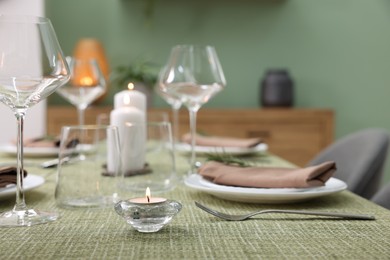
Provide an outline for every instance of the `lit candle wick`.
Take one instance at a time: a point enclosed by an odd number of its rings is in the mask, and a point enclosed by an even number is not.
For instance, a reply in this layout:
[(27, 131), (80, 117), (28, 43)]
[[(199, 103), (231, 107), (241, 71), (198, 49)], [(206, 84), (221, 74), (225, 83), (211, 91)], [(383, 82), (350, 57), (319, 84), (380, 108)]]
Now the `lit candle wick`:
[(135, 89), (134, 88), (134, 84), (133, 83), (129, 83), (128, 85), (128, 89), (131, 90)]
[(148, 187), (147, 186), (146, 193), (147, 202), (150, 203), (150, 199), (151, 195), (150, 188)]

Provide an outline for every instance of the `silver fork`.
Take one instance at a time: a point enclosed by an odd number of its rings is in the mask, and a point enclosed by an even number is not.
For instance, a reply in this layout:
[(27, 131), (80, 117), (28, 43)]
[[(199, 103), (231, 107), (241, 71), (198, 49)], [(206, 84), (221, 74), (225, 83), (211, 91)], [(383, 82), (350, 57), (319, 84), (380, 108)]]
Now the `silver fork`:
[(215, 216), (226, 220), (233, 221), (240, 221), (245, 220), (253, 216), (261, 214), (272, 213), (277, 213), (298, 214), (309, 215), (324, 216), (342, 218), (350, 219), (369, 220), (375, 220), (375, 216), (369, 215), (355, 214), (347, 213), (325, 212), (314, 211), (294, 210), (285, 210), (271, 209), (258, 211), (247, 214), (237, 215), (232, 215), (219, 212), (215, 210), (209, 208), (195, 201), (195, 205), (201, 209)]

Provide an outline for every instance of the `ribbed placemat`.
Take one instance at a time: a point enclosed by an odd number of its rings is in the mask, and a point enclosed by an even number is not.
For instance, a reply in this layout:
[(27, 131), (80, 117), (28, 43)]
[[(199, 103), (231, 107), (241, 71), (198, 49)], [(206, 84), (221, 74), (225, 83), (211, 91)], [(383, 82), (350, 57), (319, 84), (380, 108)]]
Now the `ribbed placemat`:
[[(25, 228), (0, 228), (0, 259), (7, 259), (314, 259), (390, 259), (390, 212), (370, 202), (347, 191), (295, 204), (273, 205), (249, 204), (227, 201), (193, 190), (181, 184), (174, 190), (165, 194), (165, 197), (179, 201), (183, 204), (183, 209), (172, 222), (157, 233), (144, 234), (136, 231), (114, 212), (113, 208), (66, 210), (57, 208), (53, 200), (55, 177), (46, 170), (39, 170), (39, 174), (49, 177), (44, 185), (27, 193), (27, 203), (34, 208), (56, 210), (62, 214), (61, 219), (52, 223)], [(373, 214), (378, 218), (374, 221), (344, 220), (319, 217), (281, 214), (270, 214), (259, 216), (255, 219), (239, 222), (229, 222), (218, 219), (200, 210), (194, 205), (194, 201), (198, 201), (213, 208), (233, 213), (269, 208), (308, 209), (330, 211), (346, 211), (365, 214)], [(12, 208), (14, 199), (0, 202), (0, 211)]]

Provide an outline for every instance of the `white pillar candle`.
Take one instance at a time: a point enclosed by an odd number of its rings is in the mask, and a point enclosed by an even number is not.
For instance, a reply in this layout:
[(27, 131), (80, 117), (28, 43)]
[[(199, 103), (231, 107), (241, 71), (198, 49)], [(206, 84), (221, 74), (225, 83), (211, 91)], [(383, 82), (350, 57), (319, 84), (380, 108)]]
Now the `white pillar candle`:
[(142, 92), (135, 90), (134, 89), (134, 85), (131, 83), (129, 83), (128, 88), (130, 90), (124, 90), (114, 95), (114, 109), (116, 109), (125, 106), (130, 106), (135, 107), (142, 111), (144, 113), (146, 113), (147, 104), (146, 103), (146, 96)]
[(126, 124), (132, 124), (130, 123), (138, 124), (145, 123), (146, 118), (144, 113), (138, 109), (134, 107), (120, 107), (122, 108), (115, 109), (111, 111), (110, 116), (110, 125), (114, 125), (118, 127), (119, 139), (122, 145), (125, 138), (126, 130), (127, 127)]
[[(137, 108), (133, 107), (122, 107), (113, 110), (110, 115), (110, 124), (118, 127), (119, 139), (121, 148), (122, 166), (122, 171), (125, 173), (130, 171), (139, 170), (144, 168), (145, 160), (146, 132), (145, 125), (145, 114)], [(108, 162), (108, 170), (111, 171), (110, 166)]]
[(124, 174), (128, 173), (129, 174), (135, 174), (131, 171), (136, 171), (144, 169), (145, 165), (146, 141), (146, 125), (143, 123), (139, 124), (135, 123), (127, 123), (124, 136), (125, 136), (122, 146), (122, 154), (123, 154), (122, 158), (123, 170)]
[[(122, 166), (122, 170), (125, 174), (130, 171), (140, 170), (144, 168), (145, 160), (146, 136), (146, 96), (141, 92), (131, 89), (133, 85), (129, 83), (129, 90), (121, 91), (114, 96), (114, 109), (110, 115), (110, 124), (118, 127), (119, 140), (121, 145)], [(110, 172), (110, 160), (108, 160), (107, 167)]]
[[(110, 124), (118, 127), (119, 139), (121, 146), (122, 166), (122, 170), (125, 173), (131, 171), (140, 170), (144, 168), (145, 160), (146, 132), (146, 96), (141, 91), (134, 90), (134, 86), (131, 82), (128, 86), (129, 90), (124, 90), (114, 95), (114, 109), (110, 115)], [(129, 126), (126, 126), (126, 124), (142, 125), (141, 129)], [(110, 170), (108, 162), (108, 170)]]

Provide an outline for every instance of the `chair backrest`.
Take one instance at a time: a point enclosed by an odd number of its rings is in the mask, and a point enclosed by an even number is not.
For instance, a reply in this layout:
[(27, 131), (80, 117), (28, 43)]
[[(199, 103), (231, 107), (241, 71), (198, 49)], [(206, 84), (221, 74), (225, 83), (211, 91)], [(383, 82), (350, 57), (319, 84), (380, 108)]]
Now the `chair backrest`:
[(370, 198), (378, 191), (382, 177), (384, 164), (386, 160), (389, 143), (389, 132), (383, 129), (372, 128), (359, 131), (348, 135), (335, 142), (318, 154), (308, 165), (314, 165), (331, 160), (336, 162), (337, 170), (334, 177), (342, 180), (346, 182), (349, 190), (365, 198)]
[(382, 188), (372, 197), (371, 201), (386, 208), (390, 210), (390, 183), (387, 184), (387, 185)]

